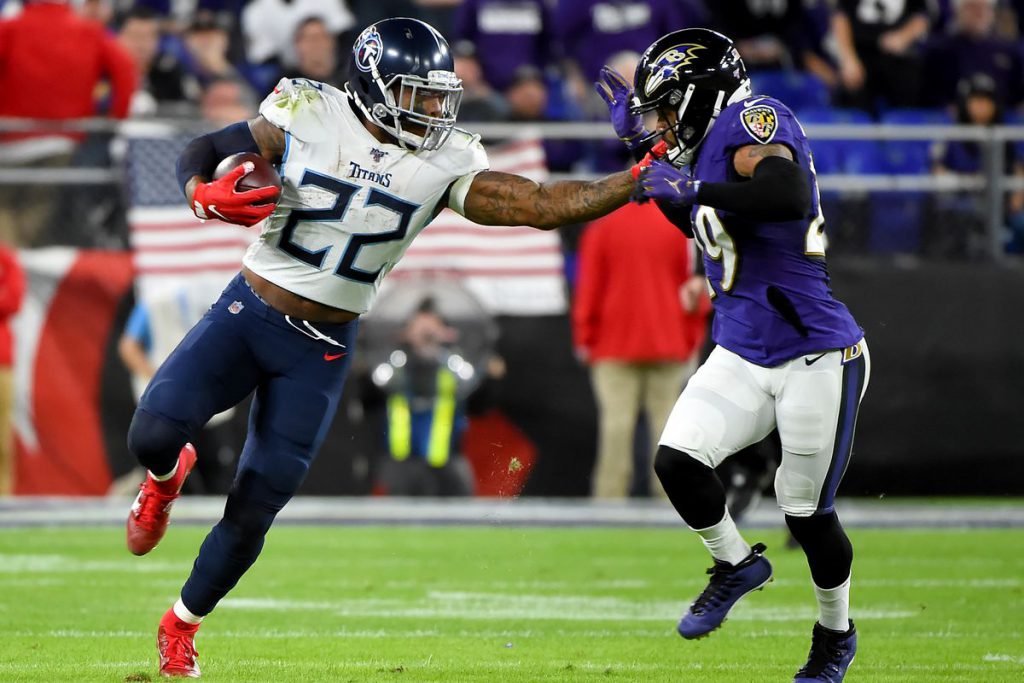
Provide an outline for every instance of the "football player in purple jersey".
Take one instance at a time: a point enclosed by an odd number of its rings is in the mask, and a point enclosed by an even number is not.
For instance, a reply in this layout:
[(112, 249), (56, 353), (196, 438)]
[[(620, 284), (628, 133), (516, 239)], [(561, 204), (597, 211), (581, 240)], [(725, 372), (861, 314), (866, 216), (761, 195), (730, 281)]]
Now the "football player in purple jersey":
[(712, 334), (716, 347), (681, 394), (660, 439), (654, 467), (673, 505), (687, 525), (698, 533), (715, 560), (709, 584), (681, 618), (677, 629), (685, 639), (704, 637), (720, 626), (737, 600), (770, 582), (773, 573), (763, 544), (748, 545), (727, 512), (725, 491), (713, 469), (726, 458), (778, 429), (783, 452), (774, 487), (788, 527), (807, 555), (819, 608), (808, 661), (796, 674), (795, 681), (841, 681), (856, 652), (856, 632), (848, 613), (853, 548), (834, 510), (834, 495), (849, 462), (859, 404), (868, 382), (870, 362), (862, 331), (845, 306), (832, 296), (825, 260), (824, 225), (811, 153), (805, 133), (789, 108), (771, 96), (754, 96), (743, 62), (730, 39), (711, 30), (695, 28), (669, 33), (650, 46), (637, 67), (633, 87), (606, 69), (596, 86), (609, 105), (618, 136), (638, 151), (659, 137), (669, 146), (666, 154), (641, 173), (633, 199), (655, 201), (666, 216), (699, 244), (715, 313)]

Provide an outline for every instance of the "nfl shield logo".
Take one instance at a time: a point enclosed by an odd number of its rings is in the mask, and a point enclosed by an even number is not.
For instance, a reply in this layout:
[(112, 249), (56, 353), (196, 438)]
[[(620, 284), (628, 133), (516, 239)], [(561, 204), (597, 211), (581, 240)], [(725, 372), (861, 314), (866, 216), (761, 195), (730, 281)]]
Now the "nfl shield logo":
[(742, 124), (749, 134), (757, 141), (763, 144), (768, 144), (773, 138), (778, 128), (778, 118), (776, 110), (768, 105), (757, 105), (742, 111), (741, 116)]
[(235, 301), (229, 305), (228, 310), (231, 314), (238, 314), (245, 306), (239, 301)]

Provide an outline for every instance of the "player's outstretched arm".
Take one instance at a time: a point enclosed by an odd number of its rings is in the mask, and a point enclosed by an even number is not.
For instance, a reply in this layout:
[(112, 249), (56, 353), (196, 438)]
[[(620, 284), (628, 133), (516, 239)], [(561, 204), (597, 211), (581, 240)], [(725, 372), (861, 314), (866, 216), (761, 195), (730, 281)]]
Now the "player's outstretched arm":
[(492, 171), (484, 171), (475, 176), (464, 203), (464, 214), (466, 218), (483, 225), (525, 225), (545, 230), (596, 219), (624, 205), (628, 200), (634, 184), (633, 176), (629, 170), (594, 181), (563, 181), (541, 184), (522, 176)]

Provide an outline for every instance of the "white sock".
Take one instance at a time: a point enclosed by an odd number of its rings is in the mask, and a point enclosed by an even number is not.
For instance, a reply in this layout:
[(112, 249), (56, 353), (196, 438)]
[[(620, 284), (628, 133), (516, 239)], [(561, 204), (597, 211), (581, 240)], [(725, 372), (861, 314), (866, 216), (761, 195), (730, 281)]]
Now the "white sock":
[(851, 580), (849, 576), (844, 582), (835, 588), (823, 589), (815, 585), (814, 590), (819, 606), (819, 623), (827, 629), (842, 632), (849, 630), (849, 597)]
[(161, 482), (169, 480), (174, 477), (178, 469), (178, 461), (175, 461), (174, 466), (170, 472), (164, 475), (157, 475), (150, 471), (149, 476), (156, 481)]
[(704, 529), (694, 529), (714, 558), (735, 565), (739, 563), (751, 553), (751, 548), (741, 536), (727, 509), (721, 521), (711, 527)]
[(201, 623), (204, 617), (195, 615), (188, 610), (184, 605), (180, 597), (173, 606), (173, 610), (176, 616), (182, 621), (189, 624), (197, 624)]

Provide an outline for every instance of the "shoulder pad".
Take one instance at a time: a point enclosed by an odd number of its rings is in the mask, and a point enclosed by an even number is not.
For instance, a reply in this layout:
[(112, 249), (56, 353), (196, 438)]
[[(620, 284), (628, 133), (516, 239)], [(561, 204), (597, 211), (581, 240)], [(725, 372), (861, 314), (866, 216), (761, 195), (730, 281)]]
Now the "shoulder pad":
[(480, 140), (480, 136), (459, 128), (455, 128), (444, 146), (432, 153), (430, 161), (435, 165), (450, 171), (457, 176), (489, 168), (489, 163), (486, 151)]
[(796, 125), (792, 112), (781, 102), (774, 98), (766, 96), (753, 96), (737, 102), (723, 110), (719, 118), (722, 129), (716, 137), (722, 141), (723, 147), (729, 147), (755, 143), (767, 145), (776, 142), (790, 143), (797, 133), (793, 129)]
[(315, 142), (325, 138), (327, 130), (327, 121), (326, 116), (328, 109), (325, 100), (334, 89), (322, 83), (306, 79), (298, 79), (282, 78), (272, 92), (264, 99), (259, 108), (259, 113), (271, 123), (305, 142)]

